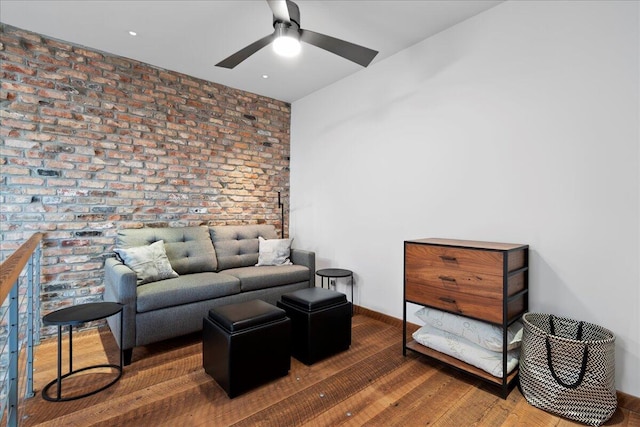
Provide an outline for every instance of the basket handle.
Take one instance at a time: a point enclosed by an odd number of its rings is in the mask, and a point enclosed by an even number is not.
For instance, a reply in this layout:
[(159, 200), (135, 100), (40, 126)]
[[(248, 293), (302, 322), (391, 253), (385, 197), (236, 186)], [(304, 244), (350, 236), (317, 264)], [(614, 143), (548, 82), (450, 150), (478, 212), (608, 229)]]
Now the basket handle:
[[(548, 366), (553, 377), (558, 383), (566, 388), (575, 389), (582, 383), (585, 374), (588, 357), (588, 348), (586, 344), (584, 346), (582, 362), (579, 375), (576, 381), (572, 384), (567, 384), (558, 377), (553, 367), (550, 341), (548, 336), (544, 337), (546, 341), (547, 359)], [(581, 320), (578, 325), (577, 338), (575, 340), (582, 341), (583, 323)], [(554, 316), (550, 314), (549, 318), (551, 335), (555, 335), (555, 329), (553, 321)]]
[[(583, 323), (585, 323), (581, 321), (578, 323), (578, 327), (576, 340), (580, 341), (582, 340), (583, 330)], [(555, 331), (554, 318), (556, 318), (552, 315), (549, 315), (550, 331), (551, 335), (556, 335)]]

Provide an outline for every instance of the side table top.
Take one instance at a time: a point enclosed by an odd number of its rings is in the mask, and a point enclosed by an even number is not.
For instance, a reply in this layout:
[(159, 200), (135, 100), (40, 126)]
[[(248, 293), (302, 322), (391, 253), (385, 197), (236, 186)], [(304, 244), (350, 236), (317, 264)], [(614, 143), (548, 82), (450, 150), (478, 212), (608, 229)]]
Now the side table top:
[(347, 277), (352, 275), (354, 273), (350, 270), (337, 268), (330, 268), (328, 269), (322, 269), (317, 271), (316, 273), (318, 276), (325, 277)]
[(77, 305), (63, 308), (47, 314), (43, 318), (43, 325), (70, 325), (75, 326), (87, 322), (102, 319), (111, 316), (120, 312), (124, 306), (118, 303), (110, 302), (96, 302)]

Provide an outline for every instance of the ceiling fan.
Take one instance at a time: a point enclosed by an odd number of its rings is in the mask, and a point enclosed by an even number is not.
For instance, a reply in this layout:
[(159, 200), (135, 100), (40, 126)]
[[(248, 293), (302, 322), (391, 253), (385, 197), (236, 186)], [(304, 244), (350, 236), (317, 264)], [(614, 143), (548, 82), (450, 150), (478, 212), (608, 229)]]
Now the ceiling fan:
[(294, 56), (299, 50), (301, 41), (323, 49), (366, 67), (370, 64), (378, 52), (368, 48), (326, 35), (300, 28), (300, 12), (298, 6), (291, 0), (267, 0), (273, 14), (273, 24), (275, 31), (271, 34), (260, 39), (221, 61), (216, 66), (232, 69), (250, 56), (269, 44), (274, 42), (274, 50), (284, 56)]

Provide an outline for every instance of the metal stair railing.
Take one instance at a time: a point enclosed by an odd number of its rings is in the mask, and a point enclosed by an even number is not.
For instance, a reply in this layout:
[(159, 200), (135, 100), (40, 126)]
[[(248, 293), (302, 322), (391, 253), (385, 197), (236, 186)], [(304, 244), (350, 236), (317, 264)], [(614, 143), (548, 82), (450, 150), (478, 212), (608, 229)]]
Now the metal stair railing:
[[(0, 265), (0, 300), (3, 304), (0, 308), (0, 406), (3, 425), (12, 426), (19, 426), (20, 390), (24, 389), (22, 399), (34, 396), (33, 385), (33, 345), (39, 341), (39, 315), (40, 266), (42, 233), (36, 233), (22, 245)], [(19, 381), (21, 376), (26, 378), (24, 386)], [(19, 357), (24, 349), (25, 357)], [(21, 369), (20, 360), (25, 366)]]

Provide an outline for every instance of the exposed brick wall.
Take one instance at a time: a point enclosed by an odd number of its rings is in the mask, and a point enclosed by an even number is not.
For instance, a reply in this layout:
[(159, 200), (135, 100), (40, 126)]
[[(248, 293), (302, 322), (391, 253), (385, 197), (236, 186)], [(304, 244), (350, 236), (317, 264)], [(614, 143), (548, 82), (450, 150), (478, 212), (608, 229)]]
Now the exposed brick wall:
[[(41, 306), (43, 314), (61, 306), (99, 300), (103, 291), (103, 261), (112, 253), (117, 228), (258, 223), (272, 223), (280, 230), (280, 211), (277, 191), (288, 196), (290, 104), (239, 90), (4, 25), (0, 30), (1, 89), (0, 204), (1, 254), (3, 260), (36, 231), (45, 232), (42, 268)], [(286, 229), (288, 197), (283, 197)]]

